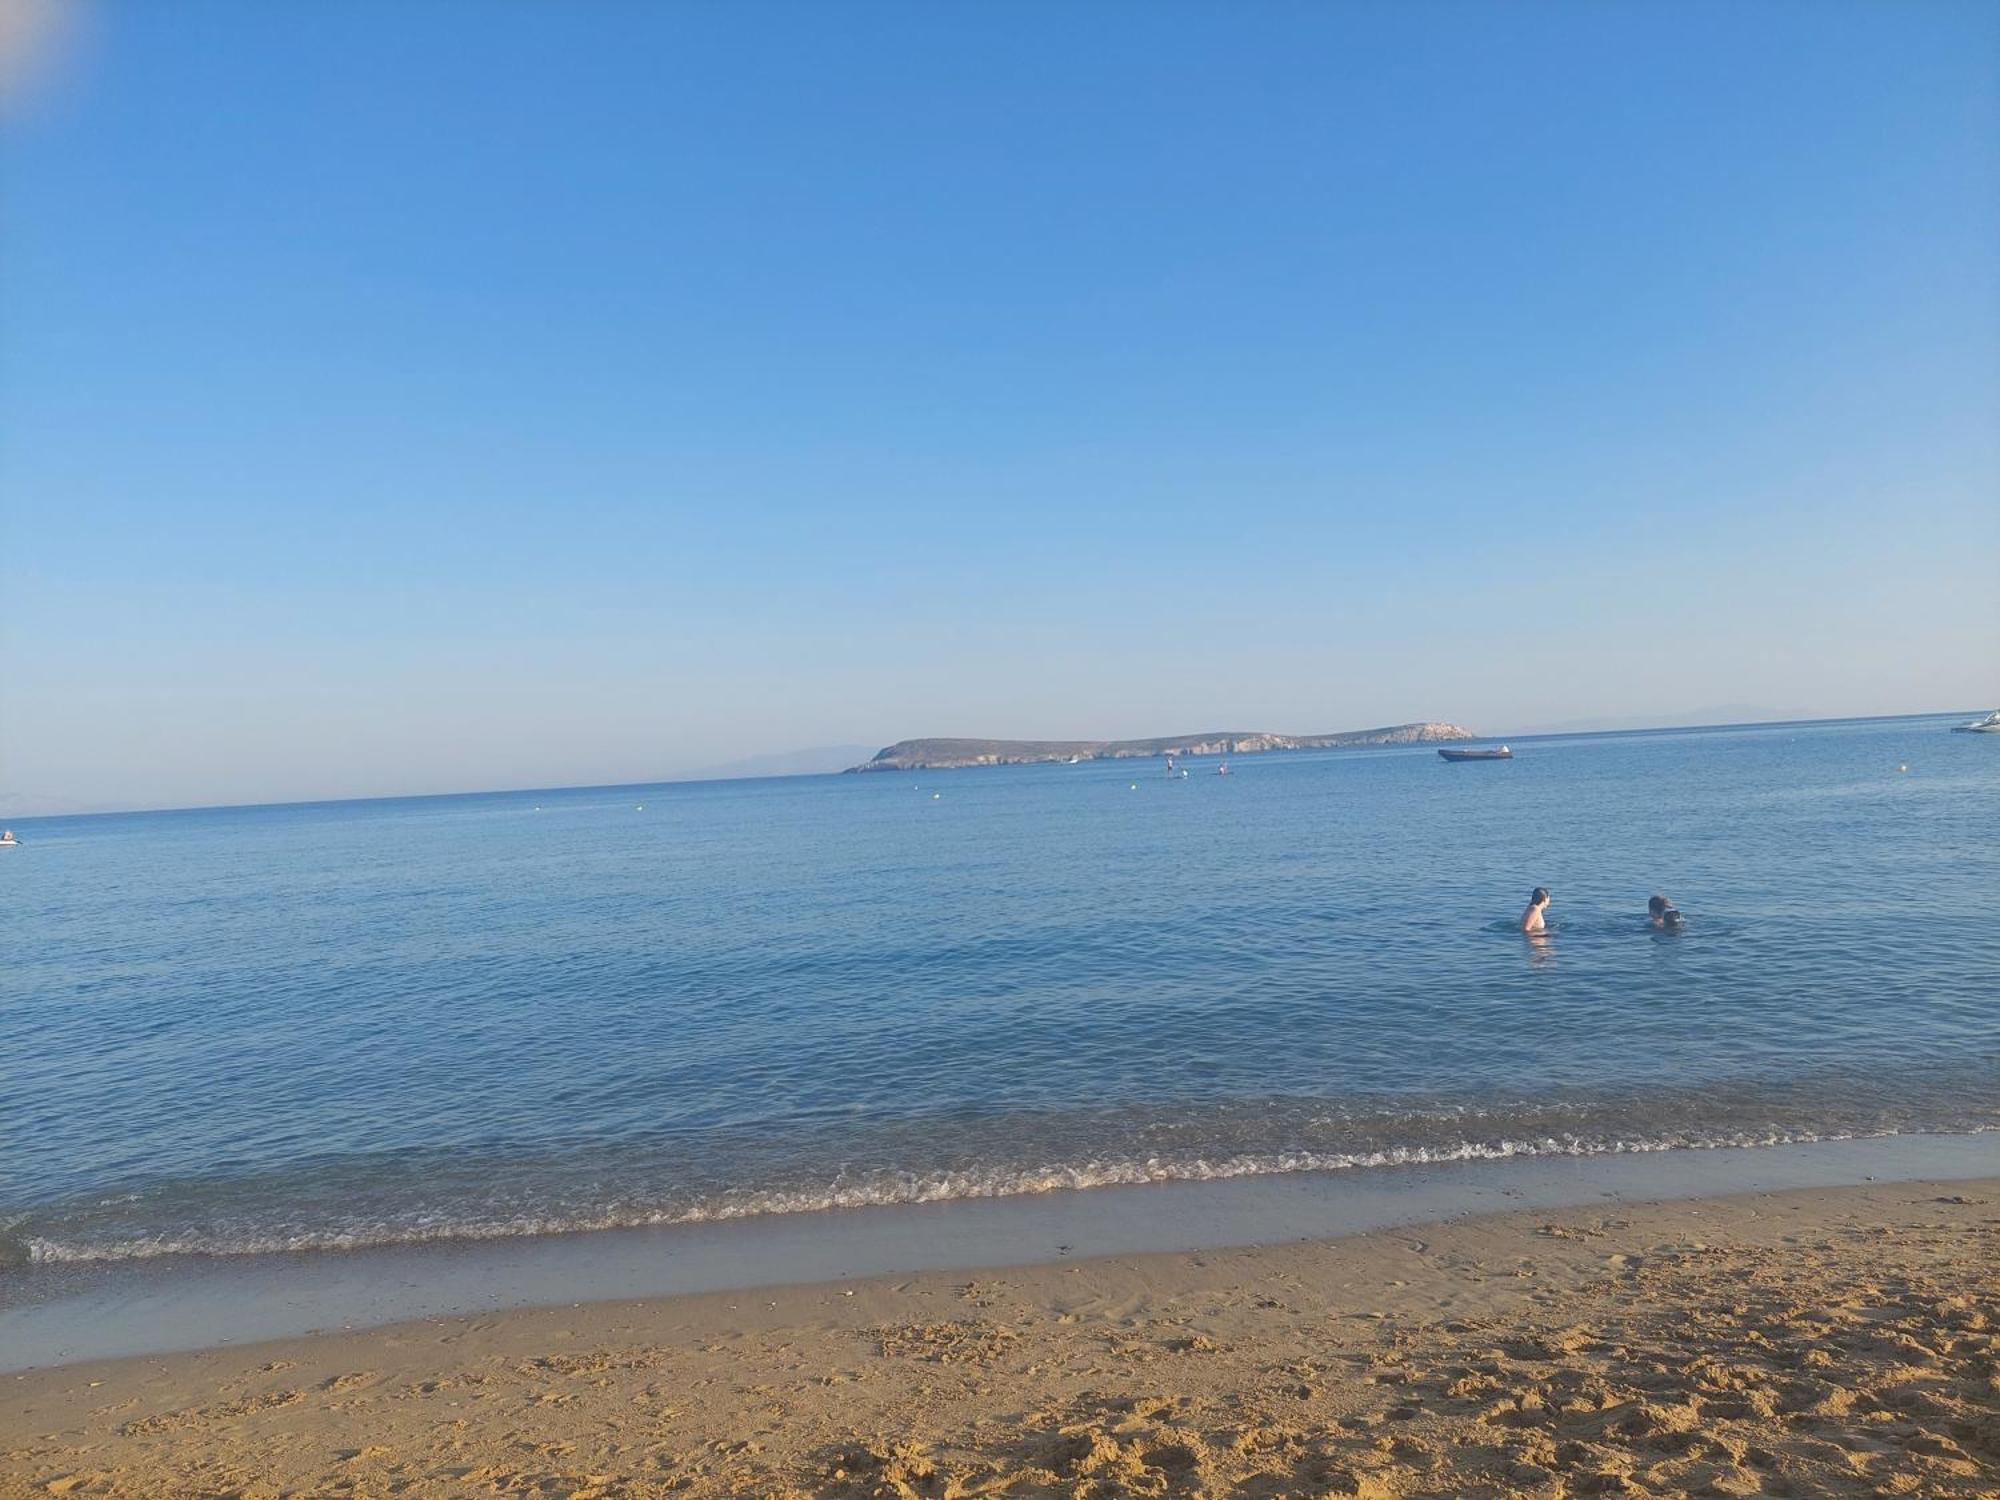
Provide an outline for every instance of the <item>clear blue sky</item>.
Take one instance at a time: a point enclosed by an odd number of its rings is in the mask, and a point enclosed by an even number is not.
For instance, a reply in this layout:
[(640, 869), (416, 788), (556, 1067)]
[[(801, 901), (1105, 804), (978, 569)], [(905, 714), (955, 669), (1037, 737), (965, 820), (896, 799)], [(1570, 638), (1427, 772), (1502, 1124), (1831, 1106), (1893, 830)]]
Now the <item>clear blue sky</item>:
[(2000, 18), (1992, 4), (967, 4), (126, 1), (81, 7), (7, 104), (0, 287), (0, 807), (158, 805), (642, 779), (760, 751), (936, 734), (1125, 736), (1225, 726), (1313, 731), (1438, 716), (1488, 729), (1735, 706), (1821, 715), (1990, 706), (2000, 688)]

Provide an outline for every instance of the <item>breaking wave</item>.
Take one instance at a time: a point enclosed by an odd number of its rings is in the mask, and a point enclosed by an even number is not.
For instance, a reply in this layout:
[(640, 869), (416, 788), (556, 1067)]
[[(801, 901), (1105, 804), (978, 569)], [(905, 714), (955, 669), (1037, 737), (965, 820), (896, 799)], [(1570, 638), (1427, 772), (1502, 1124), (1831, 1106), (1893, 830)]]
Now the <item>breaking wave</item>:
[(30, 1230), (21, 1221), (0, 1231), (0, 1264), (46, 1266), (138, 1261), (171, 1256), (238, 1256), (351, 1250), (706, 1223), (838, 1210), (1013, 1197), (1114, 1187), (1548, 1157), (1574, 1157), (1771, 1146), (1900, 1135), (1906, 1131), (1772, 1129), (1632, 1138), (1592, 1138), (1573, 1134), (1475, 1140), (1351, 1151), (1292, 1150), (1174, 1158), (1154, 1156), (1029, 1166), (985, 1167), (923, 1172), (877, 1171), (816, 1186), (731, 1189), (687, 1201), (617, 1202), (594, 1208), (506, 1214), (409, 1213), (348, 1223), (227, 1225), (100, 1238)]

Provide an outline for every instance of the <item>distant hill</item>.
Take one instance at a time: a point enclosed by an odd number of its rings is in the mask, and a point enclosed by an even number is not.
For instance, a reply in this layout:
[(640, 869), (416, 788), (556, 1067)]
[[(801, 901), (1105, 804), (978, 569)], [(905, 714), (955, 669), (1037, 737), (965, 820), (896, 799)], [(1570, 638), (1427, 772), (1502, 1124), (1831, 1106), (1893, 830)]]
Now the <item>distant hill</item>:
[(724, 764), (679, 774), (675, 779), (691, 780), (751, 778), (836, 773), (852, 767), (857, 758), (869, 754), (866, 745), (837, 745), (750, 756)]
[(1459, 741), (1477, 738), (1472, 731), (1451, 723), (1428, 721), (1355, 731), (1300, 736), (1258, 732), (1223, 731), (1147, 739), (1107, 741), (1028, 741), (940, 738), (904, 740), (880, 750), (874, 757), (849, 769), (856, 772), (962, 768), (976, 766), (1156, 757), (1163, 755), (1245, 755), (1271, 751)]
[(1527, 726), (1513, 732), (1520, 734), (1563, 734), (1671, 728), (1709, 727), (1810, 720), (1816, 715), (1803, 709), (1787, 709), (1753, 704), (1733, 703), (1680, 711), (1628, 716), (1601, 716)]

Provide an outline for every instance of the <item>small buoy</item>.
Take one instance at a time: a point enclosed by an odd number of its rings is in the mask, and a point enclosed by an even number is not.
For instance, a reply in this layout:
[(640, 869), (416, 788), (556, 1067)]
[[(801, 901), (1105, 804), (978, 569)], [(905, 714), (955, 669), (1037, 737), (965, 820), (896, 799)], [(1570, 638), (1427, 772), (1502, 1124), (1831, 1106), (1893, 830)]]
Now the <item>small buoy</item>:
[(1897, 769), (1899, 773), (1907, 773), (1908, 767), (1906, 763), (1899, 763)]
[(1138, 789), (1138, 785), (1136, 782), (1131, 784), (1131, 789), (1136, 791)]
[(937, 800), (941, 799), (941, 794), (933, 792), (933, 800)]
[(644, 811), (645, 809), (643, 804), (639, 804), (634, 810), (640, 811)]

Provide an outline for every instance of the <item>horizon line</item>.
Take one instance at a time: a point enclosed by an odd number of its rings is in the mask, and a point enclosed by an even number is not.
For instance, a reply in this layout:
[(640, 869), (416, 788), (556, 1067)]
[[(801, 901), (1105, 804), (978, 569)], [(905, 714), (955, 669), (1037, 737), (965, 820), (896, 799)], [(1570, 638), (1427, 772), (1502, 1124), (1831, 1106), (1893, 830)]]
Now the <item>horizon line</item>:
[[(666, 786), (771, 781), (845, 776), (848, 768), (832, 771), (719, 776), (686, 775), (627, 782), (538, 785), (275, 800), (237, 803), (198, 803), (148, 807), (106, 807), (66, 813), (0, 814), (0, 821), (16, 824), (86, 818), (264, 810), (459, 798), (629, 790)], [(1667, 724), (1603, 729), (1474, 734), (1475, 740), (1541, 741), (1674, 733), (1950, 717), (1980, 710), (1959, 708), (1896, 714), (1831, 715), (1794, 719), (1751, 720), (1700, 724)], [(942, 774), (968, 770), (1005, 770), (1006, 766), (929, 768)], [(1403, 746), (1350, 746), (1331, 749), (1349, 751), (1410, 748)], [(1305, 751), (1268, 751), (1263, 754), (1297, 754)]]

